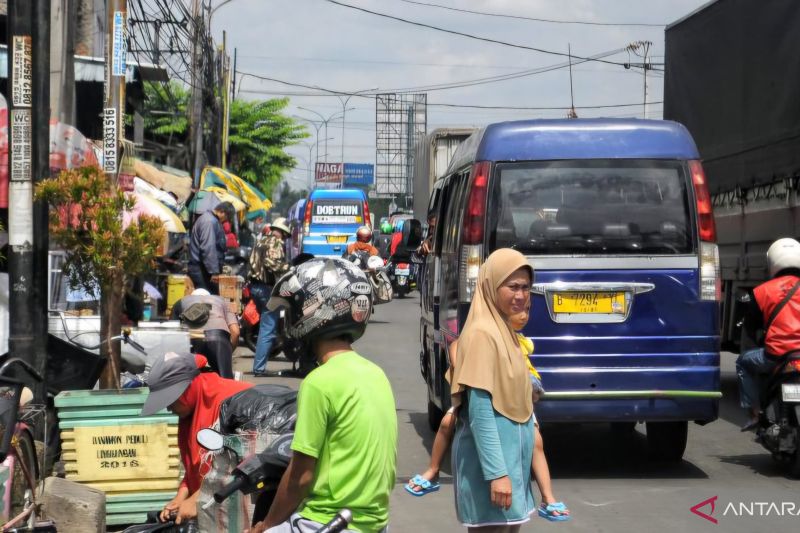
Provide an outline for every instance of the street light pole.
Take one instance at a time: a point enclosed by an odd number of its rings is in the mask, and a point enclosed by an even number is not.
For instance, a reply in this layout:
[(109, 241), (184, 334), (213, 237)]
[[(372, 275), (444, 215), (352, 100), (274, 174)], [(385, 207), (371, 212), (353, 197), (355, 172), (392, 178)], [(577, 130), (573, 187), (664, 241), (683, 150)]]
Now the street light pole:
[[(319, 117), (322, 123), (325, 127), (325, 162), (327, 162), (328, 148), (327, 141), (329, 140), (328, 133), (328, 122), (344, 112), (345, 111), (355, 109), (351, 108), (346, 109), (342, 112), (337, 112), (328, 117), (327, 119), (322, 115), (317, 112), (307, 108), (298, 106), (298, 109), (306, 111), (313, 113)], [(319, 157), (318, 150), (317, 152), (317, 158)]]
[(347, 110), (346, 106), (350, 99), (354, 96), (359, 95), (362, 93), (379, 90), (378, 87), (366, 89), (356, 91), (346, 96), (348, 97), (344, 98), (340, 95), (336, 95), (342, 105), (343, 108), (342, 113), (342, 130), (341, 153), (341, 161), (344, 165), (345, 160), (344, 157), (345, 135), (346, 112)]

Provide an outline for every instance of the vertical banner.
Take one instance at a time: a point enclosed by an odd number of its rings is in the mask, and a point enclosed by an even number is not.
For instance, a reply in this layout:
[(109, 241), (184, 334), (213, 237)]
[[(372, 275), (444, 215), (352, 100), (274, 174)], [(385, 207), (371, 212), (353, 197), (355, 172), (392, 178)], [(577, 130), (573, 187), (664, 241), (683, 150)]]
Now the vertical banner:
[(9, 242), (11, 246), (29, 246), (33, 243), (32, 184), (32, 117), (31, 113), (33, 80), (32, 59), (32, 38), (27, 35), (14, 35), (12, 41), (11, 62), (11, 104), (8, 115), (10, 156), (9, 161)]
[(122, 11), (115, 11), (113, 17), (112, 61), (112, 76), (125, 76), (126, 72), (127, 51), (126, 34), (126, 26), (125, 21), (126, 13)]
[(118, 141), (117, 134), (118, 130), (117, 109), (113, 107), (104, 109), (103, 116), (103, 168), (106, 173), (116, 173), (118, 168)]

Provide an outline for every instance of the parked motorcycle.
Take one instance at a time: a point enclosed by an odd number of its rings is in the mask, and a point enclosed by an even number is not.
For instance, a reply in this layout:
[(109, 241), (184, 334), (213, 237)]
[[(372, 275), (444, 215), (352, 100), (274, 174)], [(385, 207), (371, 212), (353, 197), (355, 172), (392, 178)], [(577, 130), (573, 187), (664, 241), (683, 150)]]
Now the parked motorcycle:
[(770, 451), (774, 459), (789, 466), (790, 474), (796, 478), (800, 477), (800, 354), (786, 354), (786, 359), (771, 377), (767, 384), (763, 395), (762, 412), (756, 432), (756, 441)]

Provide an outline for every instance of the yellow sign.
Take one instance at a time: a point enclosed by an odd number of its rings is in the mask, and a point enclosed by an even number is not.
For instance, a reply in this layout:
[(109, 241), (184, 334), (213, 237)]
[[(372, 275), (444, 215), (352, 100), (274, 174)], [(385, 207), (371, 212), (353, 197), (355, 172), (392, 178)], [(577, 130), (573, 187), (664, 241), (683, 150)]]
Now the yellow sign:
[(85, 427), (74, 428), (77, 474), (81, 479), (106, 480), (146, 478), (161, 478), (170, 476), (168, 428), (167, 422), (149, 425), (132, 425)]
[(621, 292), (608, 293), (600, 292), (566, 292), (553, 295), (553, 312), (558, 313), (599, 314), (625, 314), (626, 308), (625, 293)]

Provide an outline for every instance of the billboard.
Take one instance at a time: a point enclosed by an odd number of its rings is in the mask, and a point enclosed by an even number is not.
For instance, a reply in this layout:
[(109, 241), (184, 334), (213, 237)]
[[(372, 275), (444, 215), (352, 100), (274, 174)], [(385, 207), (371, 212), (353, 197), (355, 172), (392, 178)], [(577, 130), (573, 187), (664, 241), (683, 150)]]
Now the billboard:
[(344, 186), (371, 186), (374, 182), (374, 165), (370, 164), (348, 163), (344, 163), (343, 174), (343, 182)]
[(315, 185), (319, 188), (340, 188), (342, 183), (343, 173), (343, 163), (334, 163), (318, 162), (315, 166)]

